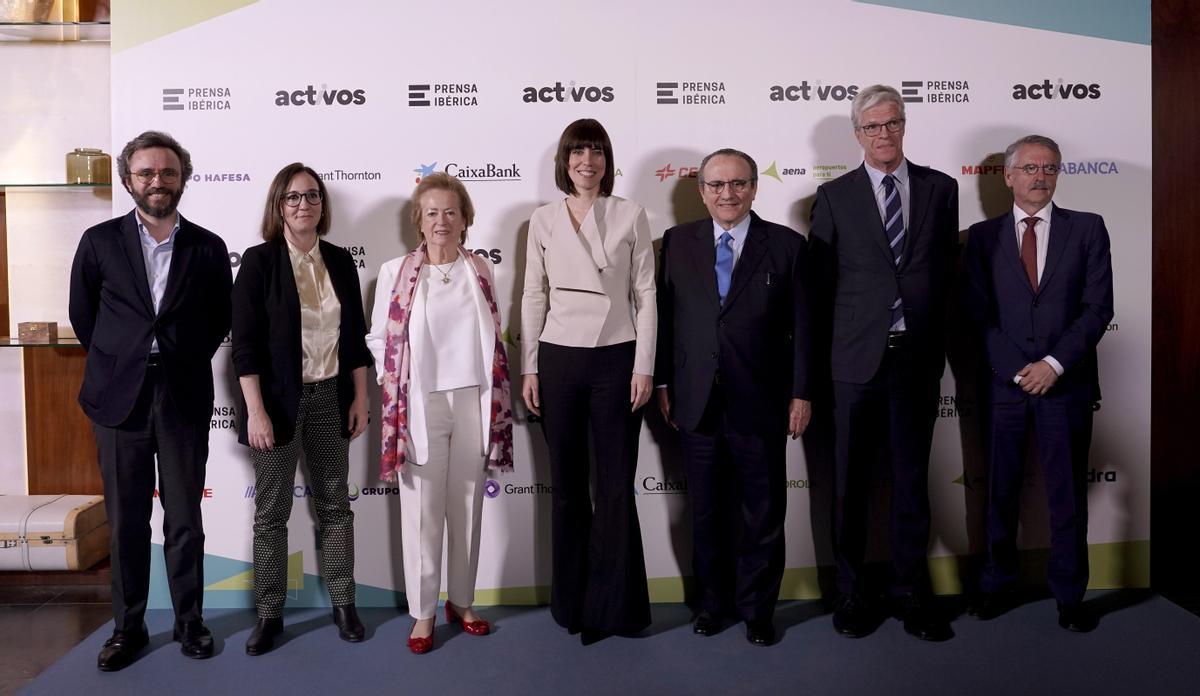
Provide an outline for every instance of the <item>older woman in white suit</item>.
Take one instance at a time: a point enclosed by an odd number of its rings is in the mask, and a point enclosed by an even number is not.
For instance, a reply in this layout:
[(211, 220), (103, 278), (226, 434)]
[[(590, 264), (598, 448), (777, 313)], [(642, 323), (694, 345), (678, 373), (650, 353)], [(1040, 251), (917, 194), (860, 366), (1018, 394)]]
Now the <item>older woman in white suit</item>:
[[(642, 408), (651, 394), (657, 321), (653, 253), (648, 220), (643, 206), (612, 195), (615, 170), (611, 140), (599, 121), (583, 118), (570, 124), (561, 135), (555, 158), (556, 184), (566, 197), (537, 209), (530, 220), (522, 307), (523, 371), (522, 396), (529, 411), (540, 417), (549, 448), (552, 484), (552, 614), (557, 622), (589, 644), (609, 635), (634, 635), (650, 625), (650, 613), (640, 529), (633, 494)], [(594, 501), (589, 492), (589, 461), (595, 459)]]
[(383, 390), (381, 420), (381, 478), (399, 482), (405, 587), (413, 623), (407, 647), (418, 655), (433, 649), (432, 635), (441, 582), (443, 538), (446, 542), (447, 590), (445, 617), (471, 635), (488, 635), (491, 626), (472, 609), (479, 552), (482, 503), (487, 469), (506, 471), (512, 469), (512, 431), (507, 358), (503, 342), (490, 262), (463, 247), (475, 210), (461, 181), (441, 173), (423, 178), (413, 193), (413, 220), (422, 243), (410, 253), (385, 263), (380, 271), (368, 341)]

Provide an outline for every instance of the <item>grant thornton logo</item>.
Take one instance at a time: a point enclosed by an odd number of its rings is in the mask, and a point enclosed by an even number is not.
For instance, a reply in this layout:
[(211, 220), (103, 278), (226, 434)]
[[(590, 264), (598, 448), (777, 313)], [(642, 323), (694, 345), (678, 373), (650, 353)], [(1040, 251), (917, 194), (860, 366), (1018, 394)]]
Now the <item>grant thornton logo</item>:
[(500, 484), (494, 479), (488, 479), (485, 484), (485, 488), (484, 492), (487, 498), (494, 498), (499, 497), (501, 490)]

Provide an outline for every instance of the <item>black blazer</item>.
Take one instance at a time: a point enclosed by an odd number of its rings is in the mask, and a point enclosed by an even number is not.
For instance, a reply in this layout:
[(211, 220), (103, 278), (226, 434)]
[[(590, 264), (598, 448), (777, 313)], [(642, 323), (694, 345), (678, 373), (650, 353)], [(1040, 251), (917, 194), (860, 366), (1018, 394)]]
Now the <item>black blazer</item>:
[(908, 339), (926, 359), (924, 364), (930, 378), (941, 376), (945, 361), (945, 318), (958, 247), (958, 182), (944, 173), (908, 162), (910, 209), (901, 262), (897, 269), (865, 165), (819, 187), (813, 209), (810, 238), (814, 284), (815, 307), (819, 313), (823, 336), (831, 352), (829, 363), (833, 380), (857, 384), (866, 383), (877, 373), (885, 351), (891, 320), (891, 307), (898, 293), (902, 299)]
[[(282, 445), (293, 438), (303, 384), (300, 303), (286, 243), (282, 235), (273, 240), (246, 249), (233, 289), (232, 357), (236, 376), (258, 374), (265, 409), (272, 423), (275, 441)], [(365, 342), (366, 330), (357, 267), (350, 253), (321, 239), (319, 246), (333, 288), (342, 307), (338, 348), (338, 392), (343, 434), (348, 436), (348, 413), (354, 398), (353, 369), (370, 365), (372, 359)], [(244, 397), (239, 387), (236, 391), (239, 441), (248, 445), (247, 418)]]
[(154, 310), (134, 211), (84, 231), (71, 269), (69, 311), (72, 328), (87, 352), (85, 372), (78, 400), (88, 418), (105, 427), (119, 426), (130, 415), (145, 378), (147, 360), (153, 339), (157, 342), (172, 400), (184, 417), (210, 420), (214, 401), (211, 361), (229, 328), (231, 274), (227, 247), (220, 237), (180, 217), (164, 294), (158, 314)]
[(721, 385), (736, 408), (728, 412), (736, 427), (746, 432), (786, 433), (788, 401), (792, 398), (809, 398), (809, 313), (806, 277), (806, 239), (795, 230), (763, 220), (751, 211), (751, 225), (740, 257), (735, 266), (725, 304), (720, 303), (716, 283), (713, 220), (709, 218), (673, 227), (664, 233), (657, 293), (659, 322), (655, 384), (668, 386), (673, 391), (674, 421), (690, 431), (698, 426), (719, 371)]
[(1114, 315), (1110, 241), (1103, 219), (1095, 214), (1052, 207), (1049, 244), (1038, 291), (1033, 292), (1019, 255), (1013, 213), (975, 224), (970, 228), (966, 256), (968, 313), (983, 340), (992, 378), (991, 400), (1009, 403), (1026, 399), (1024, 391), (1013, 382), (1014, 375), (1026, 365), (1051, 355), (1064, 367), (1064, 373), (1045, 397), (1070, 396), (1089, 403), (1100, 398), (1095, 349)]

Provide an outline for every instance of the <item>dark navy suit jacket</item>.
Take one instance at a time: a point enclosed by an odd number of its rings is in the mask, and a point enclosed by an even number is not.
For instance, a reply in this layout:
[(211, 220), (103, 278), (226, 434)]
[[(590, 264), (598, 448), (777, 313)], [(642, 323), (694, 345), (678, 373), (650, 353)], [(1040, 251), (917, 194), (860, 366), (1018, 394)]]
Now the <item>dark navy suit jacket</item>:
[(226, 245), (217, 235), (180, 217), (165, 291), (157, 315), (154, 310), (134, 211), (84, 231), (71, 270), (69, 312), (72, 327), (87, 352), (84, 377), (78, 400), (87, 416), (97, 424), (108, 427), (118, 426), (130, 415), (144, 381), (152, 341), (156, 338), (169, 390), (175, 405), (186, 418), (211, 419), (213, 402), (212, 357), (229, 330), (231, 273)]
[(992, 401), (1013, 402), (1025, 399), (1025, 393), (1012, 380), (1023, 367), (1051, 355), (1063, 366), (1064, 373), (1045, 397), (1068, 397), (1087, 402), (1100, 399), (1095, 349), (1113, 316), (1113, 289), (1109, 237), (1102, 218), (1095, 214), (1064, 209), (1055, 205), (1052, 209), (1047, 254), (1037, 293), (1033, 291), (1019, 256), (1014, 217), (1011, 213), (973, 225), (970, 229), (966, 257), (968, 311), (984, 341), (992, 379)]
[(763, 220), (751, 211), (751, 222), (741, 255), (735, 265), (724, 305), (718, 298), (712, 218), (675, 226), (664, 233), (657, 291), (659, 324), (655, 374), (657, 384), (670, 386), (674, 399), (674, 419), (679, 426), (693, 431), (699, 424), (718, 373), (729, 402), (737, 405), (728, 414), (740, 431), (785, 435), (790, 398), (809, 399), (809, 316), (805, 238), (790, 228)]

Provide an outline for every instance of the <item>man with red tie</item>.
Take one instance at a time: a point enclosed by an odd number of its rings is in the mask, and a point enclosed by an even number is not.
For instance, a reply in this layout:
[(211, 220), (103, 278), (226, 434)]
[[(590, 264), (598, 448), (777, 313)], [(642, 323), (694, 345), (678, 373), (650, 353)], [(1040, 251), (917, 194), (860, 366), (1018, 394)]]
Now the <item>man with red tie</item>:
[(1093, 630), (1097, 618), (1081, 604), (1088, 580), (1087, 531), (1087, 462), (1092, 430), (1092, 405), (1100, 399), (1096, 347), (1113, 315), (1113, 291), (1109, 237), (1102, 218), (1096, 214), (1067, 210), (1052, 203), (1062, 159), (1058, 144), (1045, 136), (1029, 135), (1008, 146), (1005, 155), (1005, 180), (1015, 199), (1012, 213), (971, 226), (966, 254), (969, 312), (985, 346), (990, 375), (989, 489), (987, 511), (987, 561), (981, 581), (982, 594), (969, 611), (983, 620), (998, 616), (1012, 605), (1011, 589), (1017, 578), (1016, 537), (1026, 449), (1031, 432), (1044, 477), (1050, 518), (1051, 547), (1046, 579), (1058, 604), (1058, 625), (1073, 631)]

